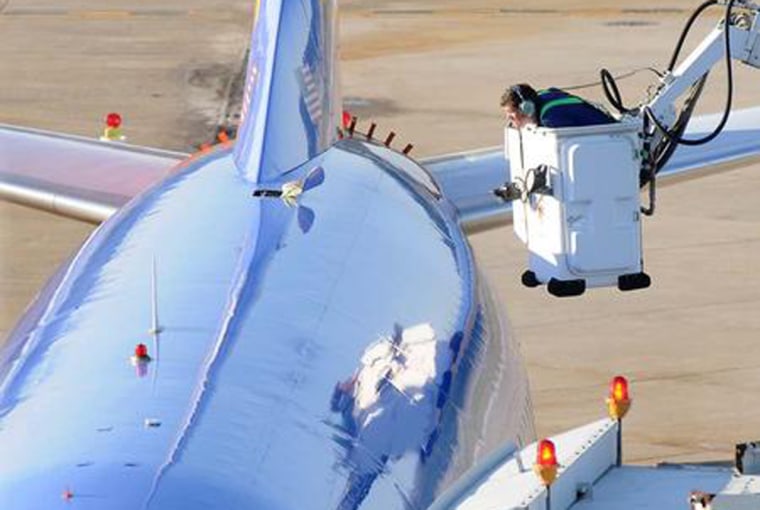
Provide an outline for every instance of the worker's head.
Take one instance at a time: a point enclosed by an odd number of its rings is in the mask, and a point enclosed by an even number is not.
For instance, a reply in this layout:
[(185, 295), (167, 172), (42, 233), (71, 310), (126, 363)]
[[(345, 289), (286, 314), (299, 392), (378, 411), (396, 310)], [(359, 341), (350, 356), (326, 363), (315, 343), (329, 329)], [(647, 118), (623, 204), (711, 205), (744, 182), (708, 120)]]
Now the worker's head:
[(500, 104), (504, 112), (507, 122), (513, 127), (519, 129), (531, 124), (538, 124), (538, 116), (537, 107), (538, 95), (534, 89), (529, 85), (524, 83), (511, 86), (502, 95)]

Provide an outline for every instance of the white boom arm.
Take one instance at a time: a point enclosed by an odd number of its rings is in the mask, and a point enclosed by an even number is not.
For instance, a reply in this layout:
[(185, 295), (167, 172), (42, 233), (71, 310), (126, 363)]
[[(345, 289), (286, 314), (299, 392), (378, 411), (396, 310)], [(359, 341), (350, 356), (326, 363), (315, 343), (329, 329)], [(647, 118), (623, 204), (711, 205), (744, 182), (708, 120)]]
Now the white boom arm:
[[(696, 83), (717, 64), (725, 58), (725, 22), (721, 22), (689, 56), (674, 70), (666, 74), (662, 79), (662, 85), (655, 97), (647, 104), (648, 108), (661, 124), (670, 127), (674, 119), (674, 102), (690, 87)], [(733, 4), (743, 12), (730, 21), (728, 26), (730, 47), (730, 57), (760, 69), (760, 7), (740, 0)]]

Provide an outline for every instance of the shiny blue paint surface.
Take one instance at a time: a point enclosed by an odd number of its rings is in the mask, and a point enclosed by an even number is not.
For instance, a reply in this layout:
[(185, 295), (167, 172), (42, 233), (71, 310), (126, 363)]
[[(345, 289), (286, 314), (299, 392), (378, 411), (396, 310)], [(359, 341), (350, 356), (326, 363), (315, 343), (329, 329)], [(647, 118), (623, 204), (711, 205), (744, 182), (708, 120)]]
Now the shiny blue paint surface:
[[(0, 355), (0, 508), (157, 509), (423, 509), (462, 472), (506, 440), (521, 443), (533, 435), (526, 379), (515, 347), (475, 273), (470, 250), (457, 223), (455, 210), (423, 169), (404, 156), (374, 144), (347, 139), (328, 149), (335, 135), (333, 0), (262, 1), (255, 23), (246, 93), (246, 115), (235, 150), (226, 147), (187, 163), (167, 179), (136, 198), (98, 228), (76, 256), (55, 277), (27, 313)], [(276, 190), (296, 180), (304, 180), (304, 194), (290, 201), (251, 197), (253, 188)], [(153, 360), (135, 363), (129, 359), (138, 343), (146, 343)]]
[[(281, 178), (299, 179), (318, 166), (324, 170), (324, 182), (303, 194), (292, 208), (277, 198), (252, 198), (252, 187), (236, 170), (229, 149), (194, 162), (138, 199), (98, 229), (52, 287), (42, 295), (0, 356), (0, 508), (143, 508), (392, 509), (423, 508), (455, 478), (503, 441), (531, 439), (532, 429), (525, 375), (505, 326), (499, 323), (474, 272), (471, 254), (449, 206), (427, 190), (420, 167), (397, 153), (362, 142), (346, 140)], [(146, 343), (155, 359), (140, 371), (128, 360), (138, 342)], [(162, 332), (151, 336), (152, 263), (156, 264), (157, 313)], [(60, 496), (69, 487), (75, 498), (67, 503)]]
[(306, 0), (262, 1), (254, 21), (243, 101), (242, 116), (235, 152), (235, 162), (247, 179), (257, 182), (273, 179), (303, 163), (329, 147), (336, 137), (337, 120), (340, 107), (333, 94), (337, 88), (334, 32), (336, 0)]

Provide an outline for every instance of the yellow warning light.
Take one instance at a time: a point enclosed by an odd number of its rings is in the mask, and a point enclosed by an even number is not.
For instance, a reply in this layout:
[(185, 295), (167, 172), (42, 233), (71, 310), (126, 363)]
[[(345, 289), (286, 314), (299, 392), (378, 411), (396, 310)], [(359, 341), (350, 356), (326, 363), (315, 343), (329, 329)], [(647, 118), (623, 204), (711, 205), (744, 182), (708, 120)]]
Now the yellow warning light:
[(607, 403), (609, 415), (612, 419), (619, 421), (624, 417), (630, 408), (631, 402), (629, 395), (629, 387), (627, 379), (622, 376), (616, 376), (611, 382), (609, 395), (606, 401)]

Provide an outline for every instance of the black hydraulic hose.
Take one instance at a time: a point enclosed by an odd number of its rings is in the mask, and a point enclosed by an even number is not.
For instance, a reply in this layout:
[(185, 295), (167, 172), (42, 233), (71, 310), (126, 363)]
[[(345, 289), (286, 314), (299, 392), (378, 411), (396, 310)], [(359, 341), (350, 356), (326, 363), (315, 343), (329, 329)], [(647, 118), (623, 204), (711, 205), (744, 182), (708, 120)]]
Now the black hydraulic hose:
[[(686, 24), (682, 30), (666, 71), (671, 72), (675, 66), (686, 39), (693, 25), (703, 12), (710, 7), (718, 4), (718, 0), (706, 0), (691, 14)], [(601, 82), (604, 94), (609, 102), (619, 113), (623, 114), (630, 113), (632, 110), (626, 107), (623, 103), (622, 97), (614, 78), (610, 72), (605, 68), (600, 71)], [(659, 122), (655, 118), (654, 123), (661, 128)]]
[(613, 76), (607, 69), (603, 68), (600, 72), (600, 77), (604, 94), (609, 102), (619, 113), (624, 114), (630, 112), (630, 111), (623, 103), (621, 94)]
[(667, 69), (668, 71), (672, 71), (676, 64), (677, 60), (686, 38), (692, 26), (704, 10), (714, 5), (718, 4), (718, 0), (706, 0), (693, 12), (681, 33)]
[(646, 114), (669, 141), (689, 146), (696, 146), (708, 143), (718, 136), (722, 131), (728, 120), (732, 106), (733, 94), (733, 81), (732, 64), (730, 44), (730, 27), (731, 11), (735, 0), (729, 0), (726, 7), (726, 11), (724, 23), (725, 57), (727, 72), (727, 93), (725, 109), (721, 120), (716, 128), (708, 135), (702, 138), (693, 140), (681, 138), (678, 134), (670, 131), (657, 119), (649, 107), (644, 108)]
[[(682, 136), (691, 118), (705, 85), (708, 75), (706, 74), (693, 86), (685, 103), (672, 130), (679, 139)], [(653, 150), (653, 171), (656, 174), (667, 164), (675, 151), (678, 145), (677, 141), (665, 139)], [(641, 186), (647, 183), (650, 176), (642, 176)]]

